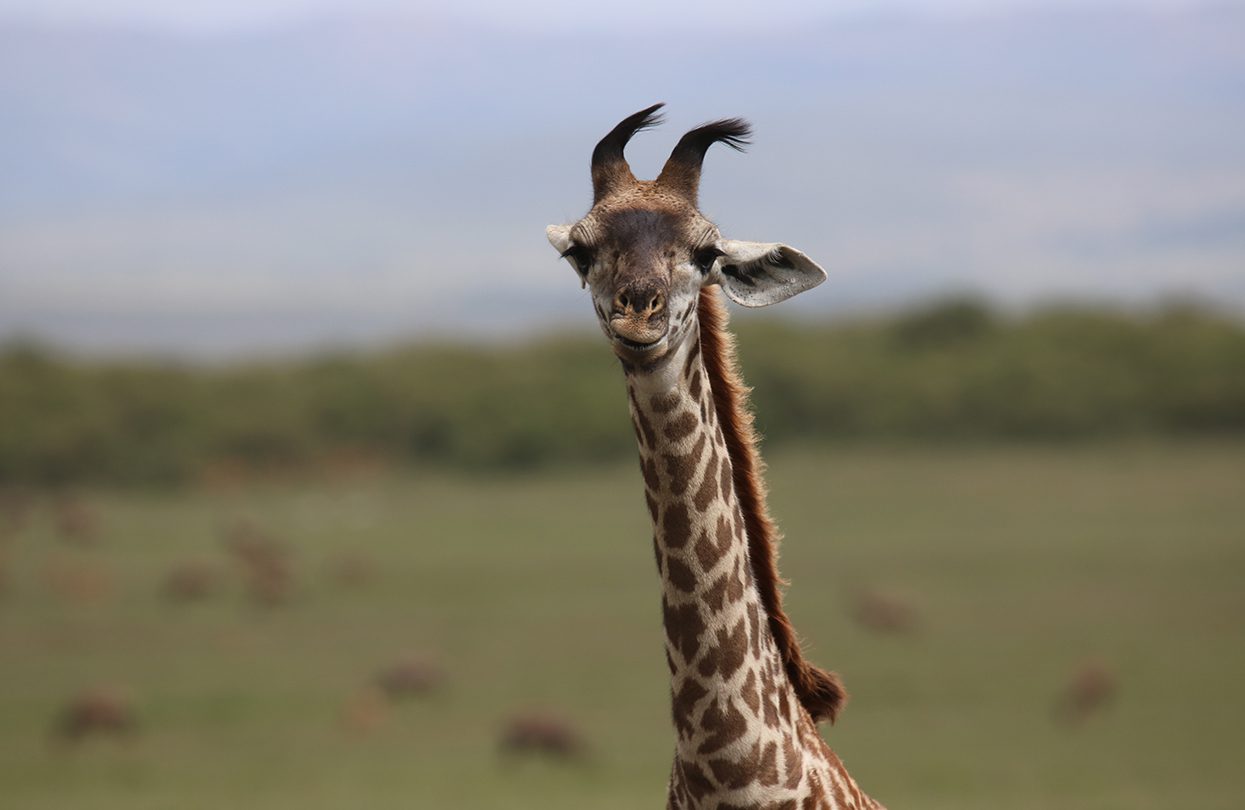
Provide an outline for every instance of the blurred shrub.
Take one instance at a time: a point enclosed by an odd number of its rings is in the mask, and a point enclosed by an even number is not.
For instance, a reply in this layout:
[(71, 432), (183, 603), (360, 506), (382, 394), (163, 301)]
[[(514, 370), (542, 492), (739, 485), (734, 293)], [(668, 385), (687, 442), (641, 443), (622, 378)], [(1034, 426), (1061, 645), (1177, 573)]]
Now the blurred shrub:
[[(267, 468), (301, 465), (346, 451), (398, 461), (471, 468), (518, 468), (613, 459), (633, 452), (620, 373), (602, 338), (584, 335), (532, 342), (516, 348), (422, 345), (378, 352), (325, 354), (299, 361), (197, 367), (147, 361), (84, 362), (26, 344), (0, 349), (0, 482), (61, 483), (80, 481), (141, 482), (178, 481), (221, 462)], [(1005, 319), (975, 300), (959, 299), (925, 306), (896, 316), (816, 325), (764, 320), (741, 327), (740, 350), (763, 432), (772, 443), (809, 437), (965, 438), (1084, 437), (1135, 432), (1198, 433), (1245, 431), (1245, 326), (1195, 305), (1178, 305), (1145, 314), (1063, 306)]]

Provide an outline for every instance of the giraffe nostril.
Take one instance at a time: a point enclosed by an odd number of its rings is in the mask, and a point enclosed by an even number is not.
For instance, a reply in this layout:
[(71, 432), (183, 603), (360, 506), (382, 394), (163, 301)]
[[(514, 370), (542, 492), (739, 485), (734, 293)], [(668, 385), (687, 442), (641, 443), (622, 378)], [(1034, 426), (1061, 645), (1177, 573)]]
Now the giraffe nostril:
[(628, 316), (651, 317), (659, 314), (663, 311), (665, 304), (665, 296), (663, 292), (650, 289), (639, 289), (631, 288), (627, 290), (621, 290), (617, 292), (613, 300), (613, 314), (621, 316)]

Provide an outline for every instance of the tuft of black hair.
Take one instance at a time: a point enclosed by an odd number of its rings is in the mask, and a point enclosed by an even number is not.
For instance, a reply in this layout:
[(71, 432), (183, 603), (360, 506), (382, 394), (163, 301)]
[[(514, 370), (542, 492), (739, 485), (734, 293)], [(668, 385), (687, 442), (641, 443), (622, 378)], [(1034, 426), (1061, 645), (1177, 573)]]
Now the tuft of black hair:
[(609, 176), (617, 165), (626, 166), (624, 155), (624, 148), (636, 132), (659, 125), (663, 119), (658, 113), (665, 103), (657, 103), (624, 119), (599, 141), (592, 154), (591, 166), (598, 197), (603, 191)]
[(750, 124), (742, 118), (730, 118), (707, 123), (686, 133), (675, 147), (657, 179), (657, 183), (677, 191), (696, 204), (701, 169), (706, 152), (715, 143), (723, 143), (737, 151), (744, 151), (744, 147), (749, 144), (752, 131)]
[(671, 161), (699, 168), (708, 149), (715, 143), (723, 143), (731, 148), (742, 152), (751, 142), (752, 129), (750, 124), (742, 118), (730, 118), (707, 123), (688, 132), (682, 137), (670, 156)]

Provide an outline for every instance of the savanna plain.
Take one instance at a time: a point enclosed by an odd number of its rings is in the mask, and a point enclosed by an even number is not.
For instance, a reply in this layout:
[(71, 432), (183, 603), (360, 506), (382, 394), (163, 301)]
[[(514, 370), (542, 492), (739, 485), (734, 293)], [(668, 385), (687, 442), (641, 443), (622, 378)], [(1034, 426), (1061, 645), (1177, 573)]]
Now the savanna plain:
[[(585, 469), (486, 475), (354, 467), (300, 477), (227, 479), (173, 489), (91, 487), (78, 491), (71, 506), (37, 490), (5, 520), (0, 559), (0, 806), (32, 810), (56, 808), (629, 808), (662, 806), (672, 746), (656, 572), (637, 468), (621, 461)], [(781, 554), (790, 611), (816, 662), (840, 672), (853, 696), (838, 724), (822, 730), (866, 790), (893, 808), (1237, 808), (1245, 791), (1240, 763), (1245, 671), (1245, 440), (1204, 438), (1035, 443), (787, 445), (770, 457), (771, 506), (787, 537)], [(571, 757), (502, 749), (500, 740), (514, 716), (556, 717), (580, 741)], [(87, 689), (121, 695), (133, 728), (117, 735), (73, 735), (66, 702)], [(266, 591), (237, 559), (239, 531), (282, 550), (277, 589)], [(424, 687), (396, 697), (378, 688), (378, 672), (406, 659), (422, 661), (437, 674)], [(1108, 686), (1076, 716), (1064, 710), (1086, 667), (1104, 677)], [(901, 607), (902, 622), (871, 622), (861, 613), (869, 599)], [(171, 571), (208, 571), (178, 597)]]

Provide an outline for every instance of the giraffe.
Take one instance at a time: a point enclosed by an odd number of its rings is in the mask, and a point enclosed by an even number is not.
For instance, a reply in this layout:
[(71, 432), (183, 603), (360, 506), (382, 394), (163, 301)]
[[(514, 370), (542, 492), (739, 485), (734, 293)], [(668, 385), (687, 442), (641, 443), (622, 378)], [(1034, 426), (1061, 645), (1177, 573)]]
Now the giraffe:
[(625, 118), (597, 144), (592, 155), (593, 206), (579, 222), (546, 228), (549, 241), (589, 289), (599, 322), (623, 368), (662, 588), (662, 609), (676, 749), (667, 791), (668, 808), (882, 808), (862, 792), (818, 732), (816, 722), (834, 719), (847, 697), (838, 676), (807, 663), (783, 607), (776, 561), (777, 531), (767, 512), (763, 472), (721, 296), (751, 308), (778, 302), (823, 282), (826, 273), (802, 252), (783, 244), (727, 240), (699, 210), (698, 189), (704, 154), (716, 142), (742, 151), (752, 130), (742, 118), (719, 120), (688, 131), (679, 141), (655, 181), (636, 180), (622, 152), (635, 132), (660, 124), (659, 103)]

